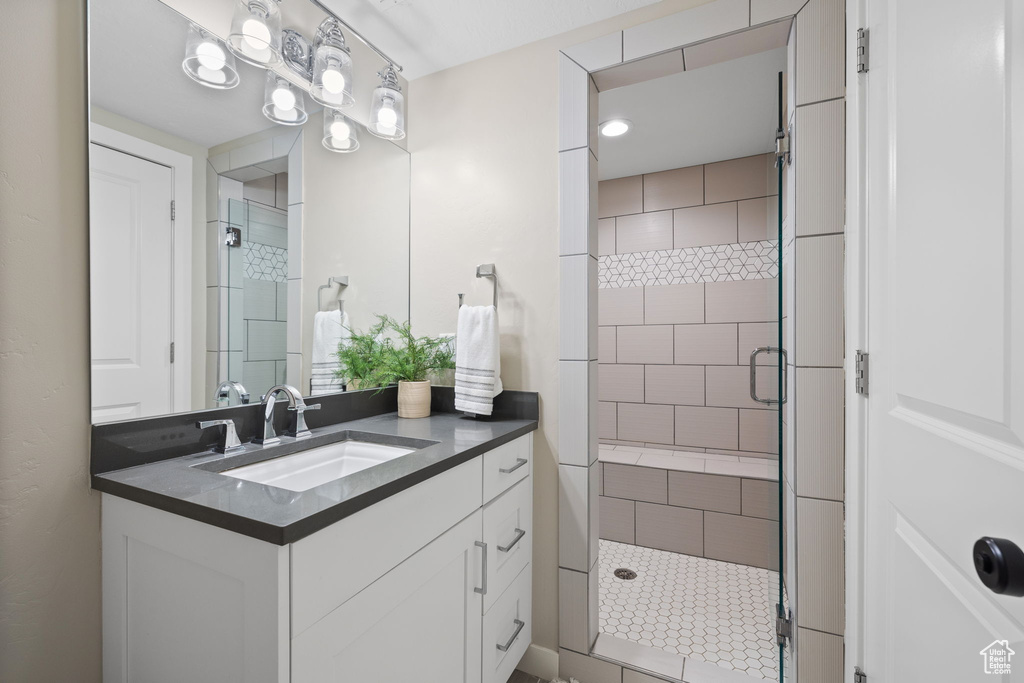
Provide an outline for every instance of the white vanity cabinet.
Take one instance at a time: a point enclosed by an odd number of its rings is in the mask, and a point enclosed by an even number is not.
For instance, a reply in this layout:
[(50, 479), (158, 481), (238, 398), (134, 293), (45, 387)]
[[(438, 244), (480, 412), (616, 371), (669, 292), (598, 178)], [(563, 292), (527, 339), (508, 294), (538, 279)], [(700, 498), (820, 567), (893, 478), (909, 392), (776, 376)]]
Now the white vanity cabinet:
[(104, 681), (266, 681), (299, 683), (332, 681), (505, 683), (531, 641), (532, 545), (532, 435), (526, 435), (374, 504), (288, 546), (277, 546), (109, 495), (104, 494)]

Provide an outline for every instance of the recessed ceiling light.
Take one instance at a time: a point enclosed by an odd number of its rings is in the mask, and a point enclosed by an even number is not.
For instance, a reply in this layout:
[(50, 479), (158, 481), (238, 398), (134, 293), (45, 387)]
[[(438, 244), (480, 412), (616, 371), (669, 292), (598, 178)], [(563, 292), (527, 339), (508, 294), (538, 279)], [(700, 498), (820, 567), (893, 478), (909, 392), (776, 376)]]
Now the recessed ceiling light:
[(626, 133), (631, 129), (632, 125), (630, 121), (625, 119), (613, 119), (601, 123), (599, 127), (600, 132), (603, 136), (610, 137), (615, 137), (620, 136)]

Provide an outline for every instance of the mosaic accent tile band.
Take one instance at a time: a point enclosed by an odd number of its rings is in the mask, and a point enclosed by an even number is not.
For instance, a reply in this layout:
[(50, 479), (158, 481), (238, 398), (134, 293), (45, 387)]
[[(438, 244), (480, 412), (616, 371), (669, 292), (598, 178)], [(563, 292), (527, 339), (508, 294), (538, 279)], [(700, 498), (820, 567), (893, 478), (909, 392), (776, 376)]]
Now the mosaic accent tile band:
[(777, 253), (775, 243), (771, 241), (750, 242), (667, 250), (606, 255), (599, 257), (599, 288), (618, 288), (711, 282), (776, 278), (778, 274)]
[(243, 264), (245, 277), (252, 279), (280, 282), (285, 282), (287, 278), (288, 256), (288, 250), (256, 242), (252, 242), (245, 247), (243, 254)]

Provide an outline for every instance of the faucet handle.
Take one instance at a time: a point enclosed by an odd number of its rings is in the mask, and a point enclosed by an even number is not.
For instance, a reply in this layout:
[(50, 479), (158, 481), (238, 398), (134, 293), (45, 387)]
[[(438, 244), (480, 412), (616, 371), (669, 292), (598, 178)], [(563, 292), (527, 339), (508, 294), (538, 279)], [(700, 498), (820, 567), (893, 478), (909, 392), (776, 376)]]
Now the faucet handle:
[(310, 405), (303, 402), (299, 402), (294, 406), (290, 406), (288, 410), (295, 413), (294, 429), (287, 432), (288, 435), (297, 438), (305, 438), (312, 435), (305, 422), (304, 413), (311, 410), (320, 410), (322, 406), (320, 403)]
[(237, 435), (234, 421), (230, 419), (198, 421), (195, 426), (202, 430), (213, 427), (225, 426), (223, 441), (214, 448), (215, 452), (225, 453), (244, 448)]

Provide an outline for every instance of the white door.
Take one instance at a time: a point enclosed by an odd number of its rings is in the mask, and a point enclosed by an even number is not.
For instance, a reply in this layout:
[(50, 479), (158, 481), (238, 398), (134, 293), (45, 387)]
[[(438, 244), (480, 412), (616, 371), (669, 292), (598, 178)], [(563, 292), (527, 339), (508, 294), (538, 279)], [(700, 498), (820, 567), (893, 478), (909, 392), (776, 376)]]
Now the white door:
[[(975, 573), (973, 543), (984, 536), (1004, 538), (1024, 545), (1024, 127), (1024, 1), (867, 0), (867, 25), (870, 30), (870, 71), (859, 79), (867, 97), (868, 348), (870, 359), (866, 477), (866, 536), (862, 568), (864, 579), (864, 668), (871, 683), (961, 683), (1024, 680), (1024, 598), (998, 595), (985, 587)], [(987, 674), (1006, 647), (1016, 652), (1009, 674)], [(981, 652), (997, 641), (992, 654), (990, 659)]]
[(481, 683), (482, 598), (475, 588), (482, 586), (482, 550), (476, 546), (483, 529), (479, 509), (292, 640), (292, 683), (361, 682), (388, 683)]
[(172, 402), (172, 372), (170, 350), (172, 335), (172, 225), (170, 209), (173, 192), (171, 168), (93, 143), (90, 147), (90, 274), (92, 385), (92, 415), (94, 423), (171, 413)]

